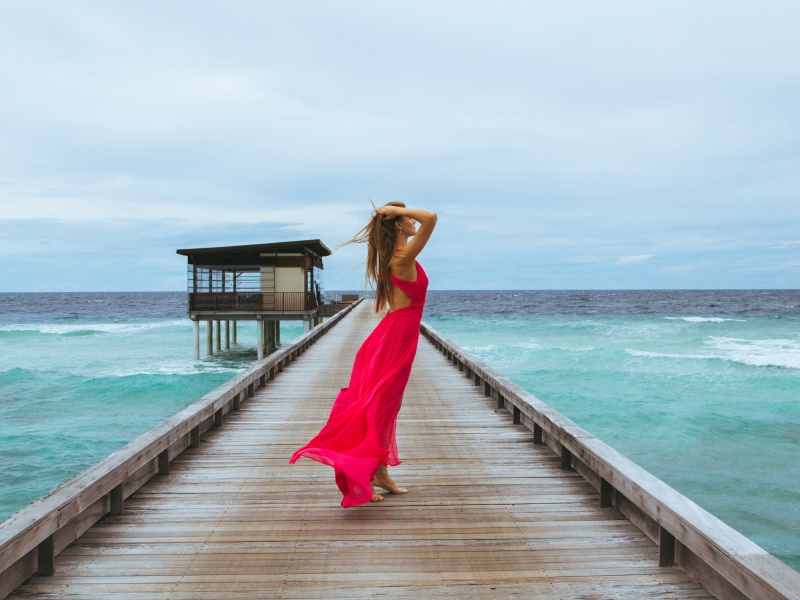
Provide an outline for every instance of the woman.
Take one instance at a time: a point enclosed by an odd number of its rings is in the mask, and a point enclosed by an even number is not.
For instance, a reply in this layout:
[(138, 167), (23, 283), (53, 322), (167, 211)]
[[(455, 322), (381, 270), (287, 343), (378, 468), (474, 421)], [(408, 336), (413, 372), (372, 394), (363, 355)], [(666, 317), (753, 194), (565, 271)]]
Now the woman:
[(384, 500), (375, 490), (375, 485), (395, 494), (404, 494), (408, 491), (397, 486), (388, 474), (387, 467), (399, 465), (395, 436), (396, 419), (416, 351), (428, 280), (416, 258), (428, 242), (437, 220), (437, 214), (425, 210), (406, 207), (402, 202), (390, 202), (374, 211), (370, 223), (349, 242), (368, 242), (367, 277), (375, 288), (375, 312), (379, 313), (388, 304), (389, 310), (357, 352), (348, 387), (341, 389), (332, 408), (328, 421), (318, 435), (291, 456), (291, 464), (302, 455), (333, 467), (337, 484), (344, 496), (341, 506), (346, 507)]

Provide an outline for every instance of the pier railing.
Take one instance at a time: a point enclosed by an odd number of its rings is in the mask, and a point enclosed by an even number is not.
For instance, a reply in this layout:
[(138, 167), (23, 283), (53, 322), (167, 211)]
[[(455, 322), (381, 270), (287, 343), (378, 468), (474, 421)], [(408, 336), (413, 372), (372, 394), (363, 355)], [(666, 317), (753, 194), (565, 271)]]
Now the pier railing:
[(239, 409), (241, 402), (253, 395), (255, 389), (263, 386), (355, 307), (357, 302), (294, 341), (283, 346), (259, 362), (114, 453), (70, 479), (0, 523), (0, 598), (4, 598), (34, 574), (46, 576), (55, 574), (55, 556), (80, 536), (106, 514), (123, 514), (126, 499), (154, 476), (168, 474), (171, 460), (189, 447), (198, 447), (202, 435), (211, 428), (221, 426), (227, 412)]
[(511, 381), (423, 323), (422, 332), (452, 363), (478, 386), (482, 386), (484, 395), (495, 399), (498, 407), (510, 411), (514, 423), (520, 423), (532, 431), (534, 444), (546, 444), (559, 455), (562, 469), (576, 471), (598, 490), (600, 507), (615, 507), (659, 546), (659, 561), (662, 566), (677, 564), (693, 575), (709, 592), (724, 600), (753, 599), (800, 599), (800, 574), (663, 482)]
[(189, 294), (189, 311), (303, 311), (317, 309), (317, 300), (315, 294), (310, 292), (198, 292)]

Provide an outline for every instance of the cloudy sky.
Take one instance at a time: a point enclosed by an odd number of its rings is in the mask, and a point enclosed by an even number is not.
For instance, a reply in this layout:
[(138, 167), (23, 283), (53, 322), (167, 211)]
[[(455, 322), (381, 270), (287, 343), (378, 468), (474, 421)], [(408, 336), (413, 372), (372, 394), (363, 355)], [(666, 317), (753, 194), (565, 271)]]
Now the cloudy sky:
[[(437, 232), (421, 257), (435, 289), (735, 288), (797, 288), (800, 270), (800, 2), (680, 1), (659, 2), (409, 1), (70, 1), (3, 0), (0, 4), (0, 291), (183, 290), (186, 265), (175, 249), (318, 238), (333, 249), (365, 224), (371, 204), (397, 199), (439, 212)], [(326, 260), (325, 285), (328, 290), (360, 288), (362, 248), (345, 247)]]

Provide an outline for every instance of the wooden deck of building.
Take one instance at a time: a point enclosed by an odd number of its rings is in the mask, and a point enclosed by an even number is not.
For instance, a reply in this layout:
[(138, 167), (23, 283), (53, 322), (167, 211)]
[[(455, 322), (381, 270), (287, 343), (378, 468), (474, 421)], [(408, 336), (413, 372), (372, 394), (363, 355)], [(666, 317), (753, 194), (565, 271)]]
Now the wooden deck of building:
[(172, 461), (170, 475), (155, 477), (126, 501), (123, 515), (105, 517), (57, 557), (54, 576), (34, 576), (10, 598), (362, 598), (371, 597), (692, 598), (712, 597), (679, 567), (659, 567), (657, 546), (614, 508), (599, 508), (598, 493), (579, 474), (559, 469), (559, 458), (548, 446), (532, 444), (532, 433), (484, 395), (423, 338), (398, 424), (398, 443), (404, 464), (391, 471), (398, 482), (411, 490), (406, 496), (387, 495), (384, 502), (343, 510), (330, 468), (306, 459), (288, 466), (288, 456), (318, 431), (340, 386), (346, 385), (354, 353), (377, 320), (365, 302), (227, 418), (224, 427), (208, 431), (199, 447), (188, 449)]

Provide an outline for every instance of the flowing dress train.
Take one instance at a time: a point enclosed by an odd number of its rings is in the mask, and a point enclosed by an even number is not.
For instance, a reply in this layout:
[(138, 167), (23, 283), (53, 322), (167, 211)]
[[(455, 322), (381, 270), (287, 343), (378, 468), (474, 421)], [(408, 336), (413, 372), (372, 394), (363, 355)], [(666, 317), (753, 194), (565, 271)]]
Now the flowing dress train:
[(427, 275), (417, 261), (417, 279), (412, 282), (392, 277), (392, 283), (412, 299), (410, 306), (387, 313), (363, 343), (356, 355), (348, 387), (341, 389), (334, 403), (327, 422), (318, 435), (292, 455), (290, 463), (304, 456), (333, 467), (337, 484), (344, 496), (341, 505), (346, 508), (370, 502), (372, 498), (370, 483), (380, 465), (395, 466), (400, 464), (395, 437), (396, 421), (417, 348), (421, 321), (428, 283)]

